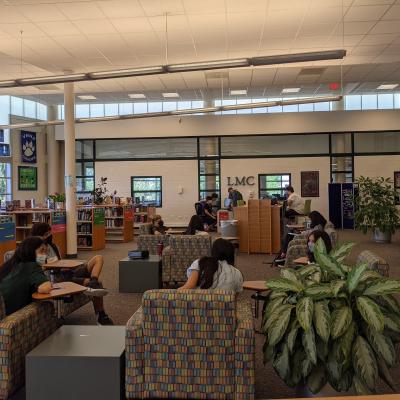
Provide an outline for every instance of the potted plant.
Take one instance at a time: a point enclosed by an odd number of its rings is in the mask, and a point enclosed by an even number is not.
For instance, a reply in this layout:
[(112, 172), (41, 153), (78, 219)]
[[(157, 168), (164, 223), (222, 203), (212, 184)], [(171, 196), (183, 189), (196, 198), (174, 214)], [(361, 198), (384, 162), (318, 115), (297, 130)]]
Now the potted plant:
[(374, 392), (378, 378), (383, 379), (393, 390), (394, 386), (389, 370), (394, 365), (396, 357), (394, 345), (400, 341), (400, 307), (393, 295), (400, 293), (400, 281), (384, 278), (379, 273), (367, 269), (367, 265), (363, 263), (350, 267), (343, 263), (351, 248), (351, 244), (344, 245), (333, 251), (328, 255), (321, 239), (316, 242), (314, 253), (317, 262), (297, 270), (289, 269), (282, 270), (281, 277), (267, 280), (267, 287), (271, 289), (270, 300), (264, 312), (263, 325), (266, 341), (263, 349), (265, 362), (271, 360), (275, 370), (288, 386), (304, 385), (315, 395), (328, 383), (338, 392), (351, 390), (360, 394), (369, 394)]
[(94, 202), (96, 205), (100, 205), (104, 203), (106, 197), (108, 192), (107, 187), (107, 177), (101, 177), (99, 182), (97, 188), (95, 188), (92, 194), (93, 194), (94, 198)]
[(63, 209), (65, 206), (65, 193), (59, 193), (57, 192), (47, 197), (54, 203), (55, 209)]
[(393, 182), (388, 178), (378, 177), (380, 178), (371, 178), (362, 176), (356, 179), (358, 186), (358, 194), (355, 198), (355, 204), (356, 208), (355, 215), (355, 219), (356, 227), (360, 229), (365, 233), (372, 228), (373, 232), (373, 237), (376, 242), (381, 243), (387, 243), (391, 241), (391, 236), (396, 230), (400, 223), (400, 219), (398, 210), (395, 204), (396, 192), (392, 185)]

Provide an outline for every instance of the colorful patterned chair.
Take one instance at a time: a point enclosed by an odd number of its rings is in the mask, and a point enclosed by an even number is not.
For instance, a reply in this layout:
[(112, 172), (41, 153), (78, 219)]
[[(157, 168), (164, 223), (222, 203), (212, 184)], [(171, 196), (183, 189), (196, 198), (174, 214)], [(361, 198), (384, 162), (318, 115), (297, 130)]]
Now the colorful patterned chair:
[(126, 329), (126, 395), (127, 399), (140, 398), (170, 398), (242, 400), (254, 399), (255, 377), (255, 343), (254, 324), (250, 303), (235, 302), (235, 294), (217, 290), (194, 290), (178, 291), (170, 290), (151, 290), (144, 293), (141, 307), (128, 321)]
[(24, 384), (25, 378), (25, 355), (29, 352), (50, 335), (57, 329), (57, 319), (55, 318), (53, 305), (49, 302), (32, 303), (25, 307), (8, 316), (5, 315), (5, 309), (2, 297), (0, 295), (0, 399), (6, 399), (14, 392)]
[(137, 246), (138, 250), (142, 251), (145, 250), (149, 251), (149, 254), (156, 255), (158, 254), (157, 247), (160, 242), (163, 243), (164, 248), (166, 248), (169, 244), (170, 239), (170, 235), (149, 235), (145, 234), (147, 235), (139, 235), (137, 238)]
[(389, 265), (386, 260), (385, 260), (376, 254), (369, 250), (364, 250), (358, 255), (357, 259), (357, 263), (363, 263), (363, 262), (368, 264), (368, 269), (370, 269), (379, 272), (382, 276), (389, 277)]
[(295, 265), (294, 260), (301, 257), (306, 256), (307, 256), (308, 247), (307, 246), (307, 240), (303, 238), (299, 238), (296, 236), (289, 244), (287, 250), (284, 266), (284, 267), (288, 268), (292, 268), (296, 266)]
[(175, 235), (170, 237), (169, 242), (169, 246), (164, 249), (162, 257), (162, 279), (163, 283), (180, 282), (186, 282), (187, 278), (186, 271), (193, 261), (204, 256), (209, 256), (211, 253), (211, 236), (195, 235)]

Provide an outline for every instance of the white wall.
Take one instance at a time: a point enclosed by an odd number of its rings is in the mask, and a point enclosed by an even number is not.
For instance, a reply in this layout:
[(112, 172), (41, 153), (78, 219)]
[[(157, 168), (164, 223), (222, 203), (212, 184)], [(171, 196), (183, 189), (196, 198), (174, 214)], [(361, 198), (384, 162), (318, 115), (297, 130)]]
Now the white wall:
[[(168, 117), (147, 118), (132, 120), (125, 120), (76, 124), (76, 138), (116, 138), (139, 137), (186, 136), (237, 135), (252, 134), (291, 133), (324, 132), (339, 132), (389, 130), (395, 130), (400, 129), (400, 110), (372, 110), (370, 111), (351, 111), (317, 112), (235, 115), (212, 115), (177, 117), (172, 116)], [(57, 140), (63, 140), (63, 126), (56, 126), (56, 136)]]
[(380, 156), (355, 156), (354, 159), (355, 169), (354, 167), (355, 177), (356, 178), (360, 176), (377, 177), (381, 177), (390, 178), (392, 181), (394, 177), (394, 171), (400, 171), (400, 155), (384, 155)]
[[(37, 150), (37, 163), (33, 164), (21, 163), (21, 139), (20, 130), (12, 130), (11, 135), (12, 161), (12, 181), (13, 199), (22, 201), (33, 198), (36, 200), (36, 203), (43, 203), (48, 194), (47, 189), (47, 172), (46, 139), (45, 128), (29, 128), (28, 131), (36, 132)], [(18, 190), (18, 166), (37, 166), (38, 182), (38, 191), (24, 191)], [(30, 121), (31, 120), (18, 117), (12, 117), (12, 123), (21, 123)]]
[(330, 161), (329, 157), (305, 157), (301, 158), (279, 158), (235, 159), (225, 159), (221, 160), (221, 198), (226, 197), (228, 187), (227, 176), (233, 176), (255, 176), (255, 186), (239, 186), (235, 187), (243, 194), (244, 199), (248, 199), (250, 190), (254, 190), (255, 198), (258, 198), (258, 174), (291, 173), (291, 183), (297, 193), (301, 195), (301, 171), (320, 171), (319, 178), (319, 191), (320, 197), (316, 198), (312, 198), (311, 209), (319, 211), (325, 216), (329, 216), (328, 197), (328, 184), (330, 181)]
[[(95, 167), (95, 173), (97, 182), (102, 177), (108, 177), (108, 191), (117, 190), (117, 195), (124, 197), (131, 196), (131, 176), (162, 176), (162, 208), (157, 209), (157, 213), (161, 214), (166, 224), (171, 223), (176, 223), (187, 225), (191, 217), (194, 213), (194, 204), (197, 200), (198, 192), (198, 169), (196, 160), (178, 160), (174, 161), (130, 161), (108, 162), (96, 162)], [(178, 194), (178, 186), (183, 186), (183, 194)]]

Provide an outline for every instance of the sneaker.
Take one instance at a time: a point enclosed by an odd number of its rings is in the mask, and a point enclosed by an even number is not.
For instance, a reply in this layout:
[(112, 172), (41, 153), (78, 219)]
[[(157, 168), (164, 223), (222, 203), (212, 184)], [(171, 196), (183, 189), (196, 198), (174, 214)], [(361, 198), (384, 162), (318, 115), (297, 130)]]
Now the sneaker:
[(108, 315), (104, 313), (105, 314), (99, 314), (98, 319), (98, 325), (114, 325), (113, 321), (112, 320)]
[(284, 258), (278, 258), (274, 260), (274, 263), (279, 264), (284, 264), (286, 259)]
[(87, 287), (86, 291), (84, 293), (89, 296), (92, 297), (103, 297), (108, 294), (108, 291), (106, 289), (102, 288), (95, 288)]

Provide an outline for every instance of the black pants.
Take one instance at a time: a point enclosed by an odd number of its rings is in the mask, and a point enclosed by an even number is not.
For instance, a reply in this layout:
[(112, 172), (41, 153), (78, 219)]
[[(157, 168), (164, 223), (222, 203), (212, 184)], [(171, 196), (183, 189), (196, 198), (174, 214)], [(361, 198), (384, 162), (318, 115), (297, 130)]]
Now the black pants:
[(288, 247), (290, 242), (293, 240), (294, 236), (293, 234), (286, 234), (286, 235), (282, 240), (282, 248), (281, 253), (285, 253), (286, 255)]
[(289, 218), (299, 215), (303, 215), (301, 214), (296, 211), (292, 209), (287, 209), (285, 213), (285, 217), (289, 219)]

